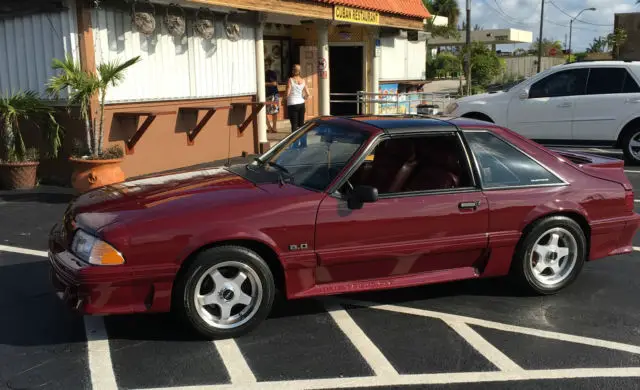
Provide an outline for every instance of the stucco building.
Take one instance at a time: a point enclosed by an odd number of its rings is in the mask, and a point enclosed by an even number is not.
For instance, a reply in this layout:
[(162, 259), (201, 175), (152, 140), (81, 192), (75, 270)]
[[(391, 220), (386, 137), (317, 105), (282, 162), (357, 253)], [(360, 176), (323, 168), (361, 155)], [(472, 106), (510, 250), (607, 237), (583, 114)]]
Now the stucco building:
[[(312, 95), (307, 104), (307, 117), (350, 111), (330, 101), (330, 92), (378, 91), (383, 43), (405, 58), (414, 55), (401, 31), (423, 30), (425, 19), (431, 16), (419, 0), (206, 0), (174, 1), (94, 0), (36, 0), (30, 1), (4, 0), (0, 9), (0, 53), (7, 54), (0, 57), (0, 93), (29, 89), (45, 95), (46, 82), (54, 73), (50, 66), (53, 58), (74, 57), (84, 69), (95, 70), (98, 64), (114, 60), (123, 61), (139, 55), (143, 60), (126, 71), (126, 81), (108, 92), (106, 111), (106, 143), (122, 145), (127, 153), (122, 166), (127, 177), (196, 164), (259, 151), (267, 145), (265, 110), (258, 104), (265, 101), (265, 56), (269, 56), (271, 66), (278, 74), (279, 90), (283, 93), (291, 65), (299, 62)], [(131, 18), (136, 11), (151, 14), (152, 31), (143, 31)], [(183, 34), (169, 29), (165, 19), (168, 14), (182, 16), (186, 22)], [(213, 36), (208, 36), (193, 27), (196, 21), (204, 19), (213, 22)], [(67, 139), (82, 135), (81, 126), (70, 121), (67, 125)], [(421, 77), (421, 70), (411, 68), (403, 62), (402, 77)], [(389, 31), (401, 38), (389, 42)], [(385, 69), (397, 66), (392, 62), (384, 65)]]

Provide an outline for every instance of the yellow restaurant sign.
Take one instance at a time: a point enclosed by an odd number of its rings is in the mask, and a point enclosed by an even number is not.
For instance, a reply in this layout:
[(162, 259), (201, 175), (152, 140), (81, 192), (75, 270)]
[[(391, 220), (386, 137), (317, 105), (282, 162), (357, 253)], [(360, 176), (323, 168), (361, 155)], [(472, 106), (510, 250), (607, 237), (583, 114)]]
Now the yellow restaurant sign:
[(336, 5), (334, 8), (334, 20), (339, 21), (364, 24), (378, 25), (380, 17), (379, 13), (372, 11), (359, 9)]

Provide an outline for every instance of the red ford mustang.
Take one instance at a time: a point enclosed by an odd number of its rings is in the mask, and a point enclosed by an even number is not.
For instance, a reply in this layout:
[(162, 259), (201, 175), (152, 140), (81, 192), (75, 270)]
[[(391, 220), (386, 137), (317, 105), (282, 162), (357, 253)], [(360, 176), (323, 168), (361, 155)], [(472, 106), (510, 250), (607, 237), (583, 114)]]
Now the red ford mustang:
[(483, 122), (465, 119), (444, 120), (413, 117), (331, 117), (312, 120), (253, 163), (152, 177), (108, 186), (79, 196), (70, 204), (63, 221), (51, 230), (50, 248), (53, 282), (62, 296), (81, 312), (92, 314), (177, 311), (198, 331), (209, 338), (239, 336), (259, 324), (269, 313), (277, 289), (289, 299), (361, 291), (395, 288), (455, 280), (508, 275), (531, 292), (551, 295), (574, 281), (586, 261), (632, 251), (631, 240), (639, 225), (632, 188), (623, 171), (622, 161), (583, 154), (551, 151), (508, 130)]

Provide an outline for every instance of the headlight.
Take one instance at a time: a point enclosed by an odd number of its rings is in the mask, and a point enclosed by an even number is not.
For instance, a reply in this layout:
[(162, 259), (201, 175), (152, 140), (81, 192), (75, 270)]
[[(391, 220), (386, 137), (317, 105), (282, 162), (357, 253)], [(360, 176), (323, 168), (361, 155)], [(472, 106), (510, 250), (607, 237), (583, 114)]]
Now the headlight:
[(123, 257), (115, 248), (101, 240), (81, 230), (77, 230), (72, 242), (71, 249), (74, 254), (86, 262), (95, 265), (121, 265), (125, 262)]
[(454, 102), (447, 105), (447, 106), (445, 110), (445, 114), (450, 114), (456, 110), (458, 108), (458, 104)]

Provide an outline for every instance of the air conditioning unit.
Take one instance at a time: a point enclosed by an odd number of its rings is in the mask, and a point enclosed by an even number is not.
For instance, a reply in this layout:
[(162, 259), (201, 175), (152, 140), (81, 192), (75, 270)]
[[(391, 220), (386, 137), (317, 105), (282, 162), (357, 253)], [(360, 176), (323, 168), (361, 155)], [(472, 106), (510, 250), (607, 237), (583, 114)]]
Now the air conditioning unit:
[(411, 30), (407, 32), (407, 37), (408, 41), (414, 42), (421, 41), (426, 41), (428, 36), (428, 33), (424, 31)]
[(381, 28), (379, 34), (381, 38), (388, 38), (394, 37), (401, 38), (406, 38), (407, 36), (407, 32), (408, 31), (394, 28)]

